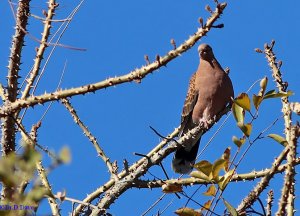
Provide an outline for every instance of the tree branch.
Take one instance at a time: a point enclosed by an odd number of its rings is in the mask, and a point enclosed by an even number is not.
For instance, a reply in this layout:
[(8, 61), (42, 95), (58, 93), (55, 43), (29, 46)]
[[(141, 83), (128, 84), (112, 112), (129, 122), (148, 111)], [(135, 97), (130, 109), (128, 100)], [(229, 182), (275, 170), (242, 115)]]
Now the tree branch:
[[(285, 130), (284, 130), (287, 142), (290, 150), (287, 156), (288, 166), (285, 173), (284, 184), (281, 197), (278, 211), (276, 215), (285, 215), (287, 210), (288, 215), (294, 215), (294, 208), (295, 186), (294, 188), (295, 182), (295, 170), (293, 162), (296, 158), (296, 149), (297, 141), (296, 132), (296, 128), (292, 126), (291, 113), (291, 108), (289, 102), (288, 97), (282, 97), (281, 102), (282, 100), (282, 111), (284, 115), (284, 120)], [(273, 40), (270, 45), (265, 44), (264, 51), (269, 64), (272, 70), (272, 75), (276, 82), (279, 92), (283, 92), (286, 93), (287, 85), (282, 79), (282, 75), (280, 69), (276, 60), (276, 57), (273, 51), (273, 46), (274, 48), (275, 41)]]
[(94, 92), (98, 90), (127, 82), (137, 81), (142, 79), (149, 74), (163, 66), (191, 48), (199, 39), (207, 34), (213, 26), (214, 22), (220, 17), (227, 4), (226, 3), (218, 4), (218, 5), (215, 11), (208, 19), (206, 23), (203, 27), (198, 29), (198, 31), (191, 36), (183, 43), (178, 47), (170, 51), (163, 57), (158, 57), (158, 59), (152, 63), (146, 66), (141, 67), (140, 69), (136, 69), (125, 75), (113, 78), (109, 78), (103, 81), (74, 88), (58, 91), (38, 96), (34, 96), (21, 100), (16, 101), (8, 106), (2, 107), (0, 109), (0, 116), (5, 116), (13, 112), (17, 109), (33, 106), (37, 104), (43, 104), (50, 101), (62, 99), (73, 96), (78, 95), (82, 95), (90, 92)]
[[(7, 91), (5, 95), (5, 101), (4, 106), (9, 106), (9, 104), (15, 102), (17, 97), (19, 72), (21, 61), (21, 52), (24, 45), (25, 32), (21, 29), (26, 29), (26, 25), (27, 26), (30, 7), (30, 0), (20, 0), (18, 5), (16, 23), (15, 29), (15, 33), (12, 40), (12, 44), (8, 67), (7, 86)], [(2, 152), (3, 156), (7, 156), (10, 153), (15, 151), (15, 128), (14, 119), (10, 116), (5, 116), (2, 120), (2, 136), (1, 140), (2, 148)], [(2, 198), (12, 198), (15, 190), (14, 188), (10, 188), (3, 186), (2, 191)]]

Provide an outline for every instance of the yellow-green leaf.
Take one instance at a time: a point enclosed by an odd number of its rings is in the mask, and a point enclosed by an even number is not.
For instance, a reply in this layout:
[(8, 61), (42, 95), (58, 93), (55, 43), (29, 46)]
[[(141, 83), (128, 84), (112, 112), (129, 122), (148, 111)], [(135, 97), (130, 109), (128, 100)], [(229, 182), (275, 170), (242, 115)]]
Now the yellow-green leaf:
[(191, 208), (185, 207), (183, 208), (178, 209), (174, 212), (178, 215), (181, 216), (201, 216), (203, 215), (199, 212)]
[(253, 99), (252, 97), (253, 103), (254, 105), (256, 110), (258, 110), (259, 107), (263, 99), (263, 97), (262, 96), (258, 96), (254, 94), (253, 95)]
[(244, 120), (245, 112), (242, 107), (241, 107), (235, 103), (233, 103), (232, 106), (232, 112), (237, 122), (242, 122), (243, 124)]
[(225, 189), (229, 182), (232, 177), (233, 173), (234, 173), (234, 169), (230, 170), (227, 172), (226, 173), (220, 180), (218, 183), (219, 188), (223, 191)]
[(212, 171), (213, 179), (217, 181), (219, 180), (219, 173), (221, 169), (225, 169), (226, 160), (223, 159), (219, 159), (215, 161), (213, 165)]
[(227, 209), (230, 214), (230, 215), (234, 216), (238, 216), (238, 213), (234, 207), (229, 203), (225, 200), (223, 198), (223, 201)]
[(212, 202), (211, 200), (208, 200), (203, 206), (201, 209), (202, 210), (209, 210), (211, 206)]
[(270, 134), (267, 136), (271, 138), (285, 147), (287, 146), (287, 140), (283, 137), (277, 134)]
[(249, 123), (247, 124), (243, 124), (239, 122), (237, 124), (238, 126), (247, 137), (249, 137), (252, 131), (252, 125)]
[(231, 149), (229, 146), (224, 152), (222, 156), (222, 160), (223, 159), (225, 160), (224, 169), (226, 171), (228, 171), (230, 160), (230, 155)]
[(59, 155), (60, 160), (64, 163), (69, 163), (71, 160), (71, 156), (70, 149), (67, 147), (63, 147), (60, 152)]
[(250, 101), (250, 100), (249, 96), (245, 93), (241, 93), (238, 97), (234, 99), (234, 103), (235, 103), (244, 109), (248, 111), (250, 111), (251, 106)]
[(260, 81), (260, 86), (261, 88), (258, 94), (258, 96), (263, 96), (265, 92), (265, 90), (267, 86), (268, 79), (269, 78), (265, 77)]
[(182, 192), (182, 185), (168, 183), (163, 185), (162, 186), (162, 191), (165, 193), (171, 193)]
[(269, 91), (264, 95), (263, 99), (276, 98), (287, 97), (294, 94), (293, 92), (289, 90), (288, 92), (276, 92), (275, 90), (271, 90)]
[(216, 192), (216, 188), (213, 184), (211, 185), (210, 186), (207, 191), (203, 193), (204, 195), (209, 196), (215, 196)]
[(236, 144), (239, 149), (244, 143), (245, 143), (246, 139), (245, 137), (240, 138), (240, 139), (235, 136), (234, 137), (233, 135), (232, 140), (234, 143), (235, 144)]
[(194, 165), (194, 169), (195, 168), (200, 171), (204, 173), (205, 175), (209, 176), (212, 171), (212, 166), (213, 166), (210, 162), (206, 160), (203, 160), (199, 162)]
[(200, 171), (192, 171), (190, 174), (190, 176), (196, 178), (201, 179), (207, 181), (211, 181), (211, 179), (210, 175), (207, 175)]

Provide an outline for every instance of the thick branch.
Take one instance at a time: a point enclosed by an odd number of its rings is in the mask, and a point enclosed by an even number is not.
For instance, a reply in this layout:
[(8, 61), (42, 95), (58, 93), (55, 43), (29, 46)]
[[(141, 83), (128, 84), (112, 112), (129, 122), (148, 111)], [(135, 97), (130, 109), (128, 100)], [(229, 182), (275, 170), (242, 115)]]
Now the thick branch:
[[(140, 188), (159, 188), (166, 184), (172, 184), (186, 186), (199, 185), (203, 184), (205, 185), (210, 184), (214, 184), (215, 182), (197, 178), (191, 177), (190, 178), (186, 178), (159, 180), (136, 180), (133, 186), (133, 187)], [(230, 180), (230, 182), (245, 181), (250, 181), (267, 176), (270, 173), (271, 169), (262, 169), (264, 170), (249, 172), (251, 173), (237, 174), (233, 175), (233, 176)], [(287, 162), (286, 164), (280, 165), (276, 171), (275, 170), (275, 174), (280, 173), (281, 173), (286, 170), (287, 166)], [(298, 157), (294, 163), (295, 165), (300, 164), (300, 158)]]
[[(296, 149), (297, 139), (295, 135), (295, 130), (293, 131), (291, 116), (291, 108), (287, 97), (284, 97), (281, 99), (282, 103), (282, 111), (284, 115), (284, 120), (285, 130), (284, 130), (287, 142), (290, 150), (287, 156), (288, 165), (285, 176), (284, 180), (284, 184), (281, 197), (278, 211), (277, 215), (286, 215), (286, 209), (288, 209), (288, 215), (294, 215), (294, 201), (295, 193), (294, 195), (295, 189), (294, 185), (295, 183), (295, 170), (293, 162), (296, 158)], [(270, 45), (265, 45), (264, 51), (269, 64), (272, 70), (272, 75), (275, 79), (279, 92), (286, 92), (287, 85), (282, 79), (282, 75), (280, 70), (280, 66), (278, 66), (278, 62), (276, 62), (276, 57), (273, 51), (273, 48), (276, 41), (272, 41)]]
[(58, 91), (38, 96), (33, 96), (23, 100), (19, 100), (11, 104), (0, 109), (0, 116), (5, 116), (13, 112), (17, 109), (33, 106), (37, 104), (43, 104), (50, 101), (62, 99), (73, 96), (78, 95), (82, 95), (86, 93), (93, 92), (105, 88), (120, 84), (127, 82), (137, 81), (143, 79), (147, 75), (163, 66), (167, 65), (166, 64), (191, 48), (199, 39), (207, 34), (213, 26), (214, 23), (221, 15), (226, 6), (226, 2), (222, 4), (219, 4), (215, 11), (207, 21), (203, 27), (198, 29), (198, 31), (181, 45), (175, 49), (170, 51), (163, 57), (158, 57), (158, 60), (148, 65), (135, 70), (125, 75), (113, 78), (111, 78), (92, 84), (90, 84), (75, 88)]
[(287, 146), (275, 160), (272, 165), (272, 167), (268, 173), (268, 174), (264, 176), (261, 180), (255, 187), (248, 195), (248, 196), (244, 198), (242, 202), (237, 209), (238, 212), (243, 212), (255, 202), (261, 193), (268, 185), (270, 181), (273, 177), (276, 172), (277, 172), (278, 168), (281, 163), (285, 158), (288, 152), (289, 152), (289, 148)]
[[(7, 81), (8, 79), (7, 91), (5, 97), (6, 98), (5, 105), (6, 106), (16, 100), (18, 88), (18, 83), (19, 73), (21, 61), (21, 53), (24, 43), (25, 32), (22, 30), (26, 28), (28, 22), (29, 6), (30, 0), (20, 0), (18, 5), (17, 16), (16, 20), (15, 33), (12, 40), (12, 44), (11, 51), (9, 59), (8, 72)], [(1, 128), (2, 126), (2, 136), (1, 140), (2, 146), (2, 154), (5, 156), (10, 153), (15, 151), (15, 128), (14, 119), (9, 116), (5, 116), (2, 120)], [(2, 197), (7, 198), (11, 198), (13, 195), (15, 189), (11, 188), (4, 187), (2, 189)]]
[(93, 209), (92, 215), (97, 215), (104, 212), (103, 210), (108, 208), (118, 197), (128, 189), (133, 186), (134, 182), (141, 176), (145, 174), (152, 166), (158, 164), (171, 153), (178, 149), (178, 146), (182, 146), (186, 143), (191, 139), (195, 139), (200, 133), (203, 134), (208, 130), (225, 114), (231, 109), (228, 106), (223, 112), (216, 116), (214, 120), (210, 120), (208, 123), (208, 128), (203, 128), (203, 126), (199, 125), (187, 133), (178, 140), (171, 143), (165, 148), (160, 150), (156, 153), (149, 157), (144, 157), (144, 162), (133, 171), (128, 173), (128, 175), (117, 182), (108, 190), (104, 196), (97, 205), (98, 209)]

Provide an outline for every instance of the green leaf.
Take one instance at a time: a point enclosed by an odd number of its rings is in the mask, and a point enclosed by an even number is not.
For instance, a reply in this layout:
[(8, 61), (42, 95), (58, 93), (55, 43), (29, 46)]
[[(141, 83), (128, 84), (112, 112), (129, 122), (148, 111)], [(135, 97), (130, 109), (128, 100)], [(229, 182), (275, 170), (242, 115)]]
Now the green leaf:
[(244, 143), (245, 143), (246, 139), (245, 137), (240, 138), (240, 139), (235, 136), (234, 137), (233, 135), (232, 140), (234, 143), (235, 144), (236, 144), (239, 149)]
[(222, 160), (223, 159), (225, 160), (224, 169), (226, 171), (228, 171), (229, 167), (230, 160), (231, 148), (229, 147), (227, 148), (226, 148), (222, 156)]
[(262, 96), (258, 96), (254, 94), (253, 93), (253, 97), (252, 100), (256, 110), (258, 110), (258, 109), (260, 105), (263, 100), (263, 97)]
[(209, 176), (211, 174), (213, 165), (208, 161), (207, 160), (203, 160), (199, 162), (194, 165), (194, 167), (198, 170), (202, 172), (206, 175)]
[(190, 174), (190, 176), (196, 178), (201, 179), (207, 181), (211, 181), (211, 178), (202, 172), (200, 171), (192, 171)]
[(243, 124), (244, 120), (245, 112), (242, 107), (241, 107), (235, 103), (233, 103), (232, 106), (232, 112), (237, 122), (242, 122)]
[(203, 193), (204, 195), (209, 196), (215, 196), (216, 194), (216, 188), (213, 184), (211, 185), (210, 186), (207, 191)]
[(230, 170), (227, 172), (226, 173), (220, 180), (218, 183), (219, 188), (223, 191), (225, 189), (233, 175), (234, 171), (234, 169)]
[(249, 137), (252, 131), (252, 125), (249, 123), (247, 124), (243, 124), (239, 122), (237, 124), (238, 126), (247, 137)]
[(263, 96), (265, 92), (267, 86), (268, 80), (267, 76), (266, 78), (265, 76), (260, 82), (260, 86), (261, 88), (258, 94), (259, 96)]
[(293, 92), (289, 90), (288, 92), (276, 92), (275, 90), (271, 90), (269, 91), (264, 95), (263, 99), (276, 98), (286, 97), (290, 96), (294, 94)]
[(234, 103), (235, 103), (244, 109), (248, 111), (250, 111), (251, 106), (250, 101), (250, 100), (249, 96), (245, 93), (241, 93), (238, 97), (234, 99)]
[(217, 181), (219, 180), (219, 173), (221, 169), (225, 169), (226, 160), (224, 159), (219, 159), (215, 161), (213, 165), (212, 170), (213, 179)]
[(223, 201), (227, 209), (232, 216), (238, 216), (238, 213), (234, 207), (224, 199), (223, 200)]
[(178, 215), (181, 216), (199, 216), (203, 215), (199, 212), (191, 208), (185, 207), (183, 208), (178, 209), (174, 212)]
[(287, 140), (283, 137), (277, 134), (270, 134), (267, 136), (271, 138), (285, 147), (287, 146)]
[(70, 163), (71, 159), (71, 155), (70, 150), (69, 148), (65, 146), (65, 147), (62, 148), (59, 154), (59, 156), (60, 160), (64, 163)]

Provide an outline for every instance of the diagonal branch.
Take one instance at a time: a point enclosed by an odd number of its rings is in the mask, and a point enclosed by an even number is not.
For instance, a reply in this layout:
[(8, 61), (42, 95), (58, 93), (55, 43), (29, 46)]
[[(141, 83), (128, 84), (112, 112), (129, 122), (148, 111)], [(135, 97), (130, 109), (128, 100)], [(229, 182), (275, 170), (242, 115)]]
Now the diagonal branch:
[(248, 196), (243, 199), (242, 203), (238, 206), (237, 211), (241, 213), (243, 212), (255, 202), (261, 193), (268, 185), (270, 181), (277, 171), (279, 166), (281, 163), (285, 158), (289, 151), (289, 149), (287, 146), (275, 160), (272, 165), (272, 167), (268, 173), (268, 174), (264, 176), (261, 180), (255, 187), (248, 195)]
[(48, 7), (47, 16), (44, 22), (44, 29), (42, 34), (42, 38), (40, 42), (40, 46), (37, 49), (37, 50), (36, 56), (34, 60), (34, 65), (26, 84), (24, 91), (22, 93), (21, 99), (25, 99), (29, 94), (30, 90), (31, 89), (36, 78), (39, 72), (41, 63), (44, 55), (44, 53), (48, 45), (47, 44), (48, 39), (50, 34), (52, 19), (55, 13), (55, 10), (58, 5), (55, 0), (49, 0), (48, 5)]
[(99, 155), (106, 165), (110, 173), (112, 178), (118, 179), (118, 177), (115, 172), (113, 166), (113, 165), (110, 160), (106, 155), (102, 148), (100, 146), (97, 140), (88, 129), (80, 119), (75, 110), (72, 106), (68, 99), (62, 99), (62, 102), (67, 109), (70, 113), (74, 120), (76, 124), (78, 124), (81, 129), (82, 129), (84, 134), (86, 135), (93, 145)]
[(13, 112), (18, 109), (36, 105), (37, 104), (43, 104), (50, 101), (62, 99), (73, 96), (78, 95), (82, 95), (90, 92), (94, 92), (98, 90), (127, 82), (138, 81), (142, 79), (149, 74), (158, 69), (182, 54), (194, 46), (197, 41), (208, 33), (213, 26), (214, 22), (220, 17), (227, 4), (226, 3), (218, 4), (218, 5), (215, 11), (208, 19), (206, 23), (203, 27), (198, 29), (198, 31), (191, 36), (183, 43), (175, 49), (168, 52), (165, 56), (161, 57), (158, 56), (157, 60), (150, 64), (134, 70), (129, 73), (125, 75), (113, 78), (109, 78), (103, 81), (78, 87), (54, 92), (37, 96), (29, 97), (23, 100), (19, 100), (7, 106), (0, 108), (0, 116), (5, 116)]
[(108, 190), (106, 192), (102, 199), (101, 198), (98, 204), (97, 203), (98, 209), (93, 209), (92, 215), (97, 215), (102, 213), (123, 193), (128, 189), (133, 186), (134, 182), (141, 176), (145, 174), (152, 166), (158, 164), (165, 158), (170, 154), (174, 152), (179, 146), (183, 146), (189, 140), (194, 139), (199, 136), (200, 133), (203, 134), (208, 130), (225, 114), (230, 110), (229, 106), (219, 114), (213, 119), (208, 122), (208, 127), (204, 128), (201, 124), (194, 128), (188, 132), (178, 140), (170, 143), (167, 147), (160, 150), (156, 153), (151, 156), (152, 157), (147, 157), (143, 158), (144, 162), (134, 170), (128, 173), (129, 174), (117, 182)]
[[(281, 99), (282, 103), (282, 111), (284, 115), (284, 120), (285, 130), (284, 130), (289, 149), (290, 150), (287, 156), (288, 166), (285, 173), (284, 184), (282, 192), (278, 211), (276, 215), (285, 215), (287, 210), (288, 215), (294, 215), (294, 207), (295, 189), (294, 184), (295, 186), (295, 170), (293, 162), (296, 158), (296, 148), (297, 142), (296, 131), (296, 127), (292, 125), (291, 112), (291, 108), (289, 102), (288, 97), (284, 97)], [(270, 45), (266, 44), (265, 45), (264, 53), (272, 70), (272, 75), (275, 79), (279, 92), (283, 92), (286, 93), (287, 85), (282, 79), (282, 75), (280, 69), (280, 67), (276, 59), (273, 49), (275, 42), (274, 39)]]

